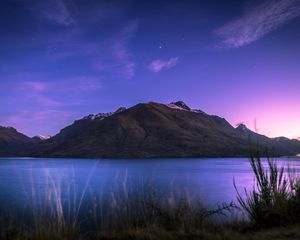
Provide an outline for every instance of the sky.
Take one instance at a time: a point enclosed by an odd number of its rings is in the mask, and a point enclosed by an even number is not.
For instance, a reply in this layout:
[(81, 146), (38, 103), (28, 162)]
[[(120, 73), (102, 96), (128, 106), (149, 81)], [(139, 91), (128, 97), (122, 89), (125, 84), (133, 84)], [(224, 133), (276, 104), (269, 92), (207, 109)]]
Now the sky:
[(270, 137), (281, 136), (298, 139), (300, 134), (300, 0), (253, 0), (249, 1), (217, 0), (145, 1), (133, 0), (0, 0), (0, 125), (13, 127), (29, 136), (40, 135), (54, 135), (62, 128), (85, 115), (113, 111), (122, 106), (129, 107), (141, 102), (148, 102), (152, 101), (165, 103), (182, 100), (192, 107), (225, 118), (234, 126), (242, 122), (251, 129)]

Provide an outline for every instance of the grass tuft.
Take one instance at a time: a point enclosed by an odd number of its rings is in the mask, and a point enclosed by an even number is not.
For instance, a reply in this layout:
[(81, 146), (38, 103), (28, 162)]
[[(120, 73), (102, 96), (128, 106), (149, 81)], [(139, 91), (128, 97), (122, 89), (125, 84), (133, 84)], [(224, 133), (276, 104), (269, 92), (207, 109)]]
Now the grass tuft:
[(270, 227), (285, 226), (297, 223), (300, 223), (300, 179), (295, 175), (295, 171), (288, 168), (286, 174), (284, 166), (278, 167), (276, 161), (270, 158), (267, 159), (267, 165), (265, 168), (260, 157), (250, 157), (250, 164), (255, 177), (256, 186), (250, 191), (245, 190), (245, 198), (242, 197), (234, 182), (234, 184), (237, 194), (237, 199), (241, 207), (247, 214), (250, 220), (254, 226), (259, 228)]

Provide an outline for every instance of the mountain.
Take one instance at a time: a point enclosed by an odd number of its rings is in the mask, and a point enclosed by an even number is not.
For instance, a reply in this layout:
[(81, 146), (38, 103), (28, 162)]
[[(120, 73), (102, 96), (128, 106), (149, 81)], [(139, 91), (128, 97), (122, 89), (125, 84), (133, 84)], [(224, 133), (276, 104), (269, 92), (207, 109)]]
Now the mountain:
[(71, 125), (63, 129), (56, 135), (47, 140), (35, 144), (28, 155), (40, 157), (61, 157), (128, 158), (171, 157), (220, 157), (249, 156), (250, 152), (250, 141), (254, 146), (258, 143), (263, 148), (267, 147), (272, 150), (274, 155), (295, 155), (300, 153), (300, 141), (296, 140), (282, 139), (273, 139), (256, 133), (250, 130), (244, 125), (240, 125), (236, 128), (232, 127), (225, 119), (217, 116), (207, 114), (200, 110), (192, 109), (183, 102), (179, 101), (168, 104), (162, 104), (153, 102), (138, 104), (130, 108), (120, 108), (115, 112), (90, 115), (76, 121)]
[(139, 104), (127, 109), (123, 107), (114, 112), (93, 114), (84, 117), (76, 121), (71, 125), (63, 129), (56, 135), (52, 137), (37, 136), (30, 138), (19, 132), (14, 128), (0, 127), (0, 156), (24, 156), (47, 157), (76, 157), (99, 158), (139, 158), (162, 157), (230, 157), (249, 156), (251, 147), (260, 146), (261, 153), (265, 154), (264, 149), (268, 148), (274, 156), (288, 155), (292, 156), (300, 153), (300, 141), (295, 139), (291, 140), (283, 137), (271, 138), (255, 133), (242, 124), (234, 128), (224, 118), (207, 114), (201, 110), (193, 109), (183, 102), (179, 101), (166, 104), (152, 102)]
[(244, 124), (240, 124), (236, 129), (242, 134), (250, 139), (251, 139), (252, 143), (256, 145), (267, 146), (271, 152), (272, 152), (276, 155), (296, 155), (300, 153), (299, 151), (300, 141), (295, 139), (289, 139), (285, 137), (269, 138), (263, 135), (259, 134), (256, 133), (247, 128)]
[(0, 156), (15, 156), (22, 155), (24, 151), (28, 150), (31, 146), (32, 147), (33, 143), (32, 139), (21, 133), (20, 133), (15, 129), (11, 127), (4, 127), (0, 126)]

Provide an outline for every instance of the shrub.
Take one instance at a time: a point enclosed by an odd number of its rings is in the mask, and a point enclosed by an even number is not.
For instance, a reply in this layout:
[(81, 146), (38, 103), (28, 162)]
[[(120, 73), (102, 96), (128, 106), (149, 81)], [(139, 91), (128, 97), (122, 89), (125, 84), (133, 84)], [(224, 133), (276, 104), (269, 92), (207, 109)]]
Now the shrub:
[(295, 172), (288, 168), (286, 172), (284, 167), (279, 167), (274, 159), (267, 158), (267, 167), (264, 167), (260, 157), (250, 157), (250, 164), (255, 177), (256, 186), (250, 191), (245, 190), (245, 198), (242, 197), (234, 182), (234, 185), (237, 192), (237, 199), (241, 207), (247, 214), (252, 223), (257, 227), (269, 227), (284, 226), (290, 224), (300, 223), (300, 180), (296, 177)]

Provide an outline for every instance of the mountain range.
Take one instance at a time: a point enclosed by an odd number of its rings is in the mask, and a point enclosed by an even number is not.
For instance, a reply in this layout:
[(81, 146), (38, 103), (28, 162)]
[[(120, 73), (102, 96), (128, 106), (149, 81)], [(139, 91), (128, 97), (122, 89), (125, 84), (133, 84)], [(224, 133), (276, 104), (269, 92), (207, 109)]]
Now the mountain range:
[(75, 121), (71, 125), (66, 127), (53, 137), (45, 137), (39, 136), (32, 138), (26, 136), (13, 128), (0, 127), (0, 156), (60, 157), (93, 158), (155, 158), (178, 157), (245, 157), (250, 155), (250, 149), (258, 144), (262, 150), (267, 148), (275, 156), (281, 156), (285, 155), (292, 156), (300, 153), (300, 141), (283, 137), (271, 138), (255, 133), (242, 124), (235, 128), (224, 119), (218, 116), (207, 114), (200, 110), (192, 109), (183, 102), (179, 101), (166, 104), (152, 102), (148, 103), (141, 103), (127, 109), (123, 107), (114, 112), (106, 113), (92, 114)]

